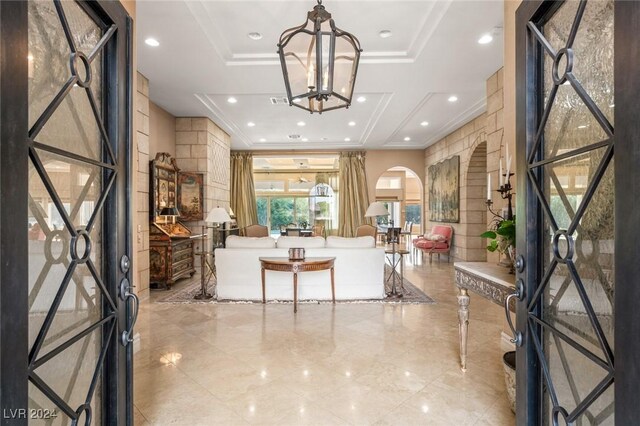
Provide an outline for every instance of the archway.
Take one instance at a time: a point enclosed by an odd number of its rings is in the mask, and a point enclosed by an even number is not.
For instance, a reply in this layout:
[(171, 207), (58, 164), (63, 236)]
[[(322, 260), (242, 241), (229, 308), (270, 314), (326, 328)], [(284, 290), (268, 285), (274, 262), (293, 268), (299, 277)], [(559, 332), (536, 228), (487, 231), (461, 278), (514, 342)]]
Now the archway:
[(466, 223), (466, 254), (465, 259), (468, 261), (487, 261), (487, 256), (485, 240), (479, 235), (487, 229), (487, 210), (485, 205), (487, 190), (486, 184), (487, 174), (487, 141), (482, 141), (477, 145), (470, 158), (467, 172), (463, 187), (466, 192), (463, 196), (466, 201), (466, 211), (463, 213), (464, 223)]
[(385, 203), (390, 213), (389, 218), (381, 218), (381, 223), (386, 223), (390, 220), (393, 220), (395, 226), (402, 227), (408, 222), (412, 222), (411, 233), (414, 235), (421, 233), (423, 228), (423, 185), (419, 176), (412, 170), (403, 166), (396, 166), (388, 169), (378, 177), (376, 182), (375, 197), (375, 201), (380, 201)]

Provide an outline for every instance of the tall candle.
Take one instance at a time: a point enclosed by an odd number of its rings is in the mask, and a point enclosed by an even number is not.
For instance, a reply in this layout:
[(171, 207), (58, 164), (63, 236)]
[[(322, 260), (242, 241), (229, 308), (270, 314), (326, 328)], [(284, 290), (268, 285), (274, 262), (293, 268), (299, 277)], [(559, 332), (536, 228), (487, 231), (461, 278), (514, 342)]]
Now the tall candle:
[(503, 184), (503, 173), (502, 158), (500, 158), (499, 173), (499, 186), (501, 187)]
[(509, 180), (511, 168), (511, 158), (510, 155), (507, 159), (507, 163), (505, 181), (505, 183), (506, 185)]
[(489, 172), (487, 175), (487, 200), (491, 201), (491, 175)]

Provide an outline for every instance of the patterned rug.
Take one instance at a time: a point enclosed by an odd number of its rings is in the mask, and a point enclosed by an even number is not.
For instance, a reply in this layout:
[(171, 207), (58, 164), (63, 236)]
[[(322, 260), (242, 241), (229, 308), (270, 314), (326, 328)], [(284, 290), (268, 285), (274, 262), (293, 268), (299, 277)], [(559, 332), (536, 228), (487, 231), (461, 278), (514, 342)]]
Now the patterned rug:
[[(154, 303), (251, 303), (259, 304), (259, 301), (225, 300), (218, 300), (214, 299), (206, 300), (198, 300), (194, 299), (195, 295), (200, 293), (201, 284), (199, 275), (193, 278), (181, 289), (173, 291), (168, 295), (157, 300)], [(336, 300), (336, 303), (380, 303), (423, 304), (432, 304), (436, 302), (404, 277), (402, 287), (397, 290), (404, 295), (400, 298), (386, 298), (379, 300), (375, 299), (351, 300)], [(392, 279), (388, 280), (391, 270), (389, 266), (385, 264), (385, 293), (391, 292)], [(320, 304), (331, 303), (331, 300), (299, 300), (298, 303), (313, 303)], [(215, 277), (211, 278), (208, 288), (209, 293), (215, 294)], [(292, 301), (268, 300), (267, 303), (287, 303), (292, 304)], [(395, 286), (399, 287), (397, 281)]]

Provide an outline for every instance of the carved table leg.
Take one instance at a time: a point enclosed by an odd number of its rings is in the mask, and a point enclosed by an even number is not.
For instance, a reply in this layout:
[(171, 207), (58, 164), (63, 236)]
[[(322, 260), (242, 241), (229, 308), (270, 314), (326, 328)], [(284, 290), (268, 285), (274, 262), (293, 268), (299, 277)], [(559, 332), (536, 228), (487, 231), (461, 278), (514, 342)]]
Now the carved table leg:
[(263, 304), (266, 303), (265, 292), (265, 268), (261, 268), (261, 274), (262, 292), (262, 302)]
[(459, 308), (458, 310), (459, 326), (460, 350), (460, 357), (462, 370), (466, 372), (467, 345), (469, 316), (469, 304), (470, 300), (467, 289), (459, 287), (459, 295), (457, 296)]
[(293, 275), (294, 295), (294, 313), (297, 313), (297, 295), (298, 285), (297, 274), (295, 271)]
[(331, 283), (332, 299), (332, 303), (335, 304), (335, 293), (334, 274), (334, 267), (332, 267), (330, 271), (331, 275)]

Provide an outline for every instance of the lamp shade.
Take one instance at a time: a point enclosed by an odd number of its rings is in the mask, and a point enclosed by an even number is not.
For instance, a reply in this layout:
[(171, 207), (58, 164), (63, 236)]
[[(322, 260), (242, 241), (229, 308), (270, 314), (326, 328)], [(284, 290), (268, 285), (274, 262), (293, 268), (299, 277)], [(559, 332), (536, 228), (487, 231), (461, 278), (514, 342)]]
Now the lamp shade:
[(217, 223), (221, 223), (230, 222), (231, 218), (228, 213), (223, 207), (218, 207), (211, 210), (208, 214), (205, 220), (207, 222)]
[(365, 214), (365, 217), (369, 217), (386, 216), (390, 215), (390, 214), (382, 202), (375, 202), (371, 203), (367, 210)]
[(161, 209), (160, 216), (180, 216), (180, 214), (177, 208), (175, 207), (165, 207)]

